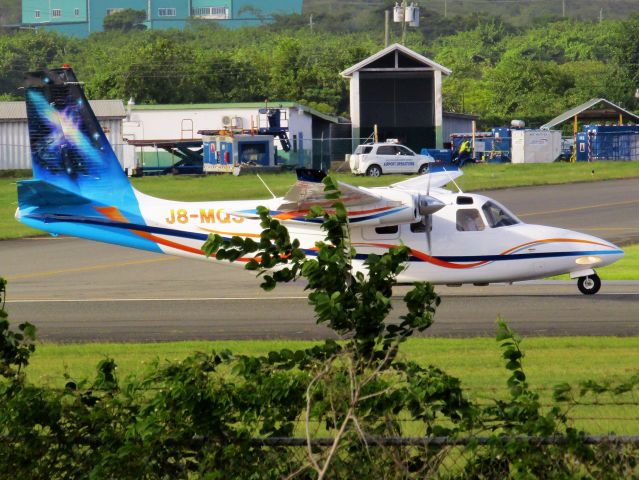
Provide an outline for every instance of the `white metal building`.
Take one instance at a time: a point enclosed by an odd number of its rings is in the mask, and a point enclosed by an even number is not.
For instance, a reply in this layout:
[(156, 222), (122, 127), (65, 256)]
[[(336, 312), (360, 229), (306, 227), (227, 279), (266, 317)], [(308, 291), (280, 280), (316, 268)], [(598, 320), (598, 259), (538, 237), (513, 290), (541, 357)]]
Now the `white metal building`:
[[(269, 127), (266, 113), (260, 113), (261, 109), (281, 109), (280, 126), (288, 128), (288, 137), (290, 144), (290, 152), (284, 153), (278, 138), (274, 138), (274, 144), (278, 151), (278, 157), (287, 163), (300, 164), (312, 164), (314, 160), (314, 139), (327, 138), (331, 136), (331, 127), (339, 123), (339, 119), (294, 102), (243, 103), (177, 104), (161, 105), (136, 105), (130, 100), (127, 109), (127, 119), (123, 125), (123, 136), (125, 140), (145, 141), (147, 144), (185, 141), (202, 139), (199, 131), (229, 130), (235, 132), (245, 131), (258, 133), (259, 129)], [(123, 166), (132, 169), (142, 165), (146, 168), (161, 167), (166, 161), (159, 149), (147, 146), (137, 150), (124, 148)]]
[[(0, 170), (25, 169), (31, 169), (31, 157), (25, 101), (15, 101), (13, 102), (0, 102)], [(122, 122), (126, 115), (123, 102), (119, 100), (93, 100), (89, 103), (122, 164), (123, 151)]]
[[(223, 104), (129, 105), (127, 119), (124, 123), (123, 135), (125, 139), (136, 140), (182, 140), (201, 139), (197, 132), (208, 130), (220, 130), (225, 128), (248, 130), (268, 126), (266, 116), (259, 114), (259, 110), (265, 108), (265, 103), (231, 103)], [(314, 137), (314, 119), (321, 119), (331, 122), (337, 122), (336, 118), (331, 117), (299, 104), (291, 102), (270, 103), (267, 108), (278, 108), (284, 111), (285, 117), (282, 122), (282, 126), (288, 126), (290, 139), (293, 144)]]

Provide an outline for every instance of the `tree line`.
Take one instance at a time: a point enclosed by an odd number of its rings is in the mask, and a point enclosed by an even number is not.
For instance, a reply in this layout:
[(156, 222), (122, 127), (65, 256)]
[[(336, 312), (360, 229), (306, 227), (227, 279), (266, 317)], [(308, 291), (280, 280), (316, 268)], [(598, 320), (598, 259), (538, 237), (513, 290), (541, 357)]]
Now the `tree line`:
[[(383, 32), (371, 30), (351, 33), (322, 28), (320, 22), (312, 29), (297, 16), (276, 17), (272, 24), (229, 30), (204, 22), (193, 22), (187, 30), (141, 31), (111, 31), (93, 34), (88, 39), (76, 39), (49, 32), (21, 32), (0, 36), (0, 96), (5, 100), (18, 99), (24, 71), (69, 63), (73, 66), (91, 98), (135, 99), (136, 103), (178, 103), (272, 101), (296, 101), (330, 114), (348, 115), (349, 102), (348, 81), (338, 76), (340, 72), (383, 48)], [(531, 125), (540, 124), (568, 109), (592, 98), (603, 97), (632, 110), (638, 107), (635, 91), (639, 85), (639, 14), (622, 21), (591, 22), (563, 20), (517, 28), (497, 17), (483, 18), (461, 17), (455, 29), (449, 18), (426, 30), (409, 32), (406, 42), (408, 47), (451, 69), (453, 73), (443, 84), (444, 110), (479, 115), (486, 126), (508, 123), (511, 118), (521, 118)]]

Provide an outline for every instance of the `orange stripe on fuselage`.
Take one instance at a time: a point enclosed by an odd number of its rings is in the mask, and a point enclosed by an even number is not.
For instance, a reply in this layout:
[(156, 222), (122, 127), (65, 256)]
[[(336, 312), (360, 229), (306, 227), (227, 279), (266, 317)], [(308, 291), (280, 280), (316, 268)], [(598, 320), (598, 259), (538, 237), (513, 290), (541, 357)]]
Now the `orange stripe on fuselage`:
[[(483, 261), (466, 264), (458, 264), (447, 262), (426, 254), (418, 250), (413, 249), (409, 247), (411, 255), (429, 263), (446, 268), (463, 269), (476, 267), (490, 262), (488, 261)], [(399, 246), (399, 244), (388, 244), (366, 243), (353, 243), (353, 245), (357, 245), (379, 247), (388, 249)]]
[[(411, 255), (429, 263), (447, 268), (462, 269), (477, 267), (492, 262), (487, 260), (476, 262), (463, 264), (447, 262), (426, 254), (420, 251), (410, 248)], [(608, 244), (588, 240), (565, 238), (550, 238), (523, 243), (502, 252), (498, 255), (507, 255), (514, 251), (533, 244), (558, 242), (569, 243), (583, 243), (601, 246), (611, 248)], [(353, 243), (353, 245), (360, 245), (384, 248), (388, 249), (400, 245), (392, 244), (364, 243)]]
[(508, 254), (514, 251), (524, 247), (530, 245), (541, 243), (551, 243), (555, 242), (572, 243), (583, 243), (596, 245), (611, 248), (610, 245), (598, 242), (580, 239), (562, 238), (552, 238), (546, 239), (533, 241), (522, 244), (514, 247), (501, 253), (500, 255)]
[(248, 233), (232, 232), (227, 232), (216, 230), (209, 229), (202, 227), (200, 227), (200, 229), (207, 232), (212, 233), (223, 235), (236, 236), (245, 237), (260, 238), (261, 234)]
[[(165, 246), (197, 255), (206, 255), (201, 249), (198, 249), (162, 238), (146, 232), (142, 232), (134, 229), (128, 229), (133, 233), (141, 237)], [(130, 223), (116, 207), (93, 207), (98, 211), (109, 219), (123, 223)], [(235, 261), (248, 262), (249, 258), (240, 258)], [(215, 257), (214, 253), (211, 257)]]

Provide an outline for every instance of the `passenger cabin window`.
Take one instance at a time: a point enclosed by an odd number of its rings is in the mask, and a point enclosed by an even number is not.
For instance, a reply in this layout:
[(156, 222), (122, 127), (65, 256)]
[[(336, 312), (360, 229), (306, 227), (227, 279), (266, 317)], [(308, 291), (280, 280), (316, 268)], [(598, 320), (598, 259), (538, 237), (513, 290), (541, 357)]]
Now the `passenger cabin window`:
[(519, 223), (521, 222), (503, 207), (491, 201), (487, 201), (482, 207), (487, 223), (491, 228), (495, 228), (512, 225)]
[(392, 225), (390, 226), (376, 227), (375, 230), (376, 233), (382, 235), (396, 234), (399, 230), (397, 225)]
[(456, 226), (458, 231), (480, 231), (485, 229), (485, 225), (477, 209), (459, 209), (457, 212), (456, 222)]

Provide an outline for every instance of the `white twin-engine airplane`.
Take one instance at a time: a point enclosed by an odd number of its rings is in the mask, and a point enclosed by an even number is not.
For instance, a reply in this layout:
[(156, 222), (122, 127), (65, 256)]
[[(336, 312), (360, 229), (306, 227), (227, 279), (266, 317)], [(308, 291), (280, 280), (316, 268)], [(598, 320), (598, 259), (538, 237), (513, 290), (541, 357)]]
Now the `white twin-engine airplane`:
[[(62, 68), (28, 74), (26, 78), (26, 97), (34, 178), (18, 182), (19, 207), (15, 216), (22, 222), (37, 229), (156, 252), (206, 259), (201, 248), (211, 232), (224, 236), (259, 237), (261, 229), (255, 207), (262, 205), (270, 209), (272, 217), (285, 223), (291, 234), (311, 256), (315, 250), (315, 243), (324, 237), (317, 220), (306, 220), (308, 209), (314, 204), (331, 205), (324, 196), (320, 172), (300, 171), (298, 181), (285, 197), (257, 201), (181, 202), (157, 199), (138, 192), (130, 184), (94, 115), (72, 70)], [(610, 264), (623, 257), (623, 250), (608, 241), (585, 234), (553, 227), (525, 224), (500, 204), (482, 195), (452, 192), (441, 188), (462, 173), (455, 171), (431, 173), (381, 188), (363, 188), (340, 183), (343, 201), (347, 208), (352, 242), (357, 251), (354, 268), (362, 269), (364, 260), (370, 253), (381, 253), (402, 242), (411, 249), (409, 265), (399, 278), (399, 282), (427, 281), (437, 284), (484, 284), (528, 280), (566, 273), (577, 279), (580, 291), (585, 294), (595, 294), (602, 284), (593, 268)]]

